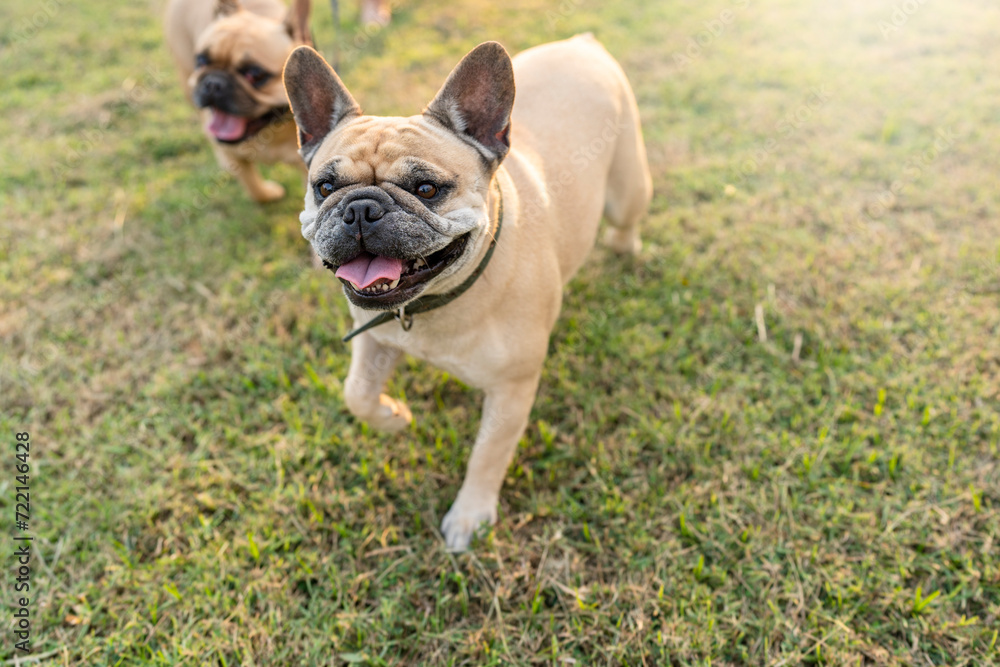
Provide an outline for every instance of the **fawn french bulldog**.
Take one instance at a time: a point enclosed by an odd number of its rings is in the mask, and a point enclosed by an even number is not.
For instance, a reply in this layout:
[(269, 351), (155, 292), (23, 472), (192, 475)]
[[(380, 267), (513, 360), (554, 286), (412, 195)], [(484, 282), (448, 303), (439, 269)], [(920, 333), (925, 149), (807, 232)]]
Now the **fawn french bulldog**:
[(564, 286), (586, 259), (595, 242), (602, 213), (609, 221), (608, 242), (620, 253), (640, 252), (639, 223), (651, 199), (651, 184), (634, 95), (620, 66), (590, 34), (530, 49), (512, 59), (497, 42), (482, 43), (463, 58), (422, 114), (403, 118), (367, 116), (323, 58), (308, 46), (295, 49), (285, 66), (284, 79), (309, 177), (301, 222), (304, 236), (341, 283), (355, 321), (351, 366), (343, 387), (345, 402), (353, 414), (380, 430), (399, 431), (413, 419), (407, 405), (383, 392), (385, 382), (404, 353), (426, 360), (485, 392), (483, 416), (463, 484), (441, 527), (449, 550), (465, 550), (478, 525), (495, 522), (500, 488), (533, 405), (551, 331), (559, 314)]

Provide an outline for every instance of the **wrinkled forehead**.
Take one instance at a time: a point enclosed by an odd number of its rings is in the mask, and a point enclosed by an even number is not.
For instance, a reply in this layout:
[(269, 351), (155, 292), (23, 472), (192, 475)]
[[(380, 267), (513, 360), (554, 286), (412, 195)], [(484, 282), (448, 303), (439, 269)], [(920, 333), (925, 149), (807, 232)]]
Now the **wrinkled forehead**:
[(345, 123), (327, 138), (313, 159), (310, 170), (313, 174), (334, 171), (338, 177), (356, 182), (377, 183), (381, 181), (392, 181), (412, 173), (420, 166), (431, 176), (456, 180), (478, 177), (482, 169), (478, 153), (448, 130), (420, 116), (406, 118), (363, 116)]
[(234, 16), (224, 17), (215, 22), (199, 37), (196, 49), (198, 53), (207, 51), (213, 63), (217, 66), (238, 66), (252, 62), (271, 66), (279, 72), (294, 45), (281, 23), (246, 12), (242, 12)]

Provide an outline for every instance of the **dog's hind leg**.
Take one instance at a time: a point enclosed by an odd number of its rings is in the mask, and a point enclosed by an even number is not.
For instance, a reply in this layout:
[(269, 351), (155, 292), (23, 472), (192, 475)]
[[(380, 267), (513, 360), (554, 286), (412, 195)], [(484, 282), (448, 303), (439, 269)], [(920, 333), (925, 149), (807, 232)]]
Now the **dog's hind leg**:
[(352, 357), (349, 371), (343, 386), (344, 398), (349, 409), (355, 416), (371, 425), (375, 429), (386, 432), (395, 432), (404, 429), (412, 420), (411, 412), (404, 403), (383, 393), (385, 384), (403, 355), (401, 350), (381, 345), (369, 333), (362, 333), (353, 339)]
[(652, 184), (648, 166), (646, 153), (639, 124), (638, 109), (630, 90), (626, 86), (627, 102), (620, 124), (621, 131), (618, 136), (609, 170), (606, 192), (604, 212), (611, 226), (606, 233), (605, 242), (618, 253), (637, 255), (641, 248), (639, 222), (647, 210), (652, 196)]

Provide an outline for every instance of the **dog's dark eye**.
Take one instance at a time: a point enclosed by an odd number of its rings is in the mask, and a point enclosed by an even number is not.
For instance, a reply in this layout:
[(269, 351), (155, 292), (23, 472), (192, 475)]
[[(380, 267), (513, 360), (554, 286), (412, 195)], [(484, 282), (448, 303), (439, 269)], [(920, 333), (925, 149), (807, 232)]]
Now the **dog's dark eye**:
[(319, 199), (325, 199), (331, 195), (335, 190), (332, 184), (328, 181), (324, 181), (315, 186), (315, 190), (316, 194)]
[(415, 191), (418, 196), (425, 199), (430, 199), (436, 196), (438, 192), (438, 188), (431, 183), (423, 183), (418, 185)]
[(259, 87), (269, 80), (272, 75), (260, 67), (255, 65), (251, 65), (244, 68), (241, 72), (250, 84), (255, 87)]
[(210, 62), (209, 58), (207, 53), (203, 52), (196, 55), (195, 60), (195, 64), (197, 68), (206, 67)]

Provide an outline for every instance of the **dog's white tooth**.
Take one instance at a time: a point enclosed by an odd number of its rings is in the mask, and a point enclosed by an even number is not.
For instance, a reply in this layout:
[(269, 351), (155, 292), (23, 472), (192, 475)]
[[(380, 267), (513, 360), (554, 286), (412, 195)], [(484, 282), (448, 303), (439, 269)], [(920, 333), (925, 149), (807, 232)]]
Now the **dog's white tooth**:
[(423, 259), (417, 259), (414, 263), (414, 268), (417, 269), (421, 268), (425, 263)]
[(395, 289), (399, 284), (399, 279), (395, 279), (397, 280), (393, 280), (389, 285), (390, 290), (391, 289)]

